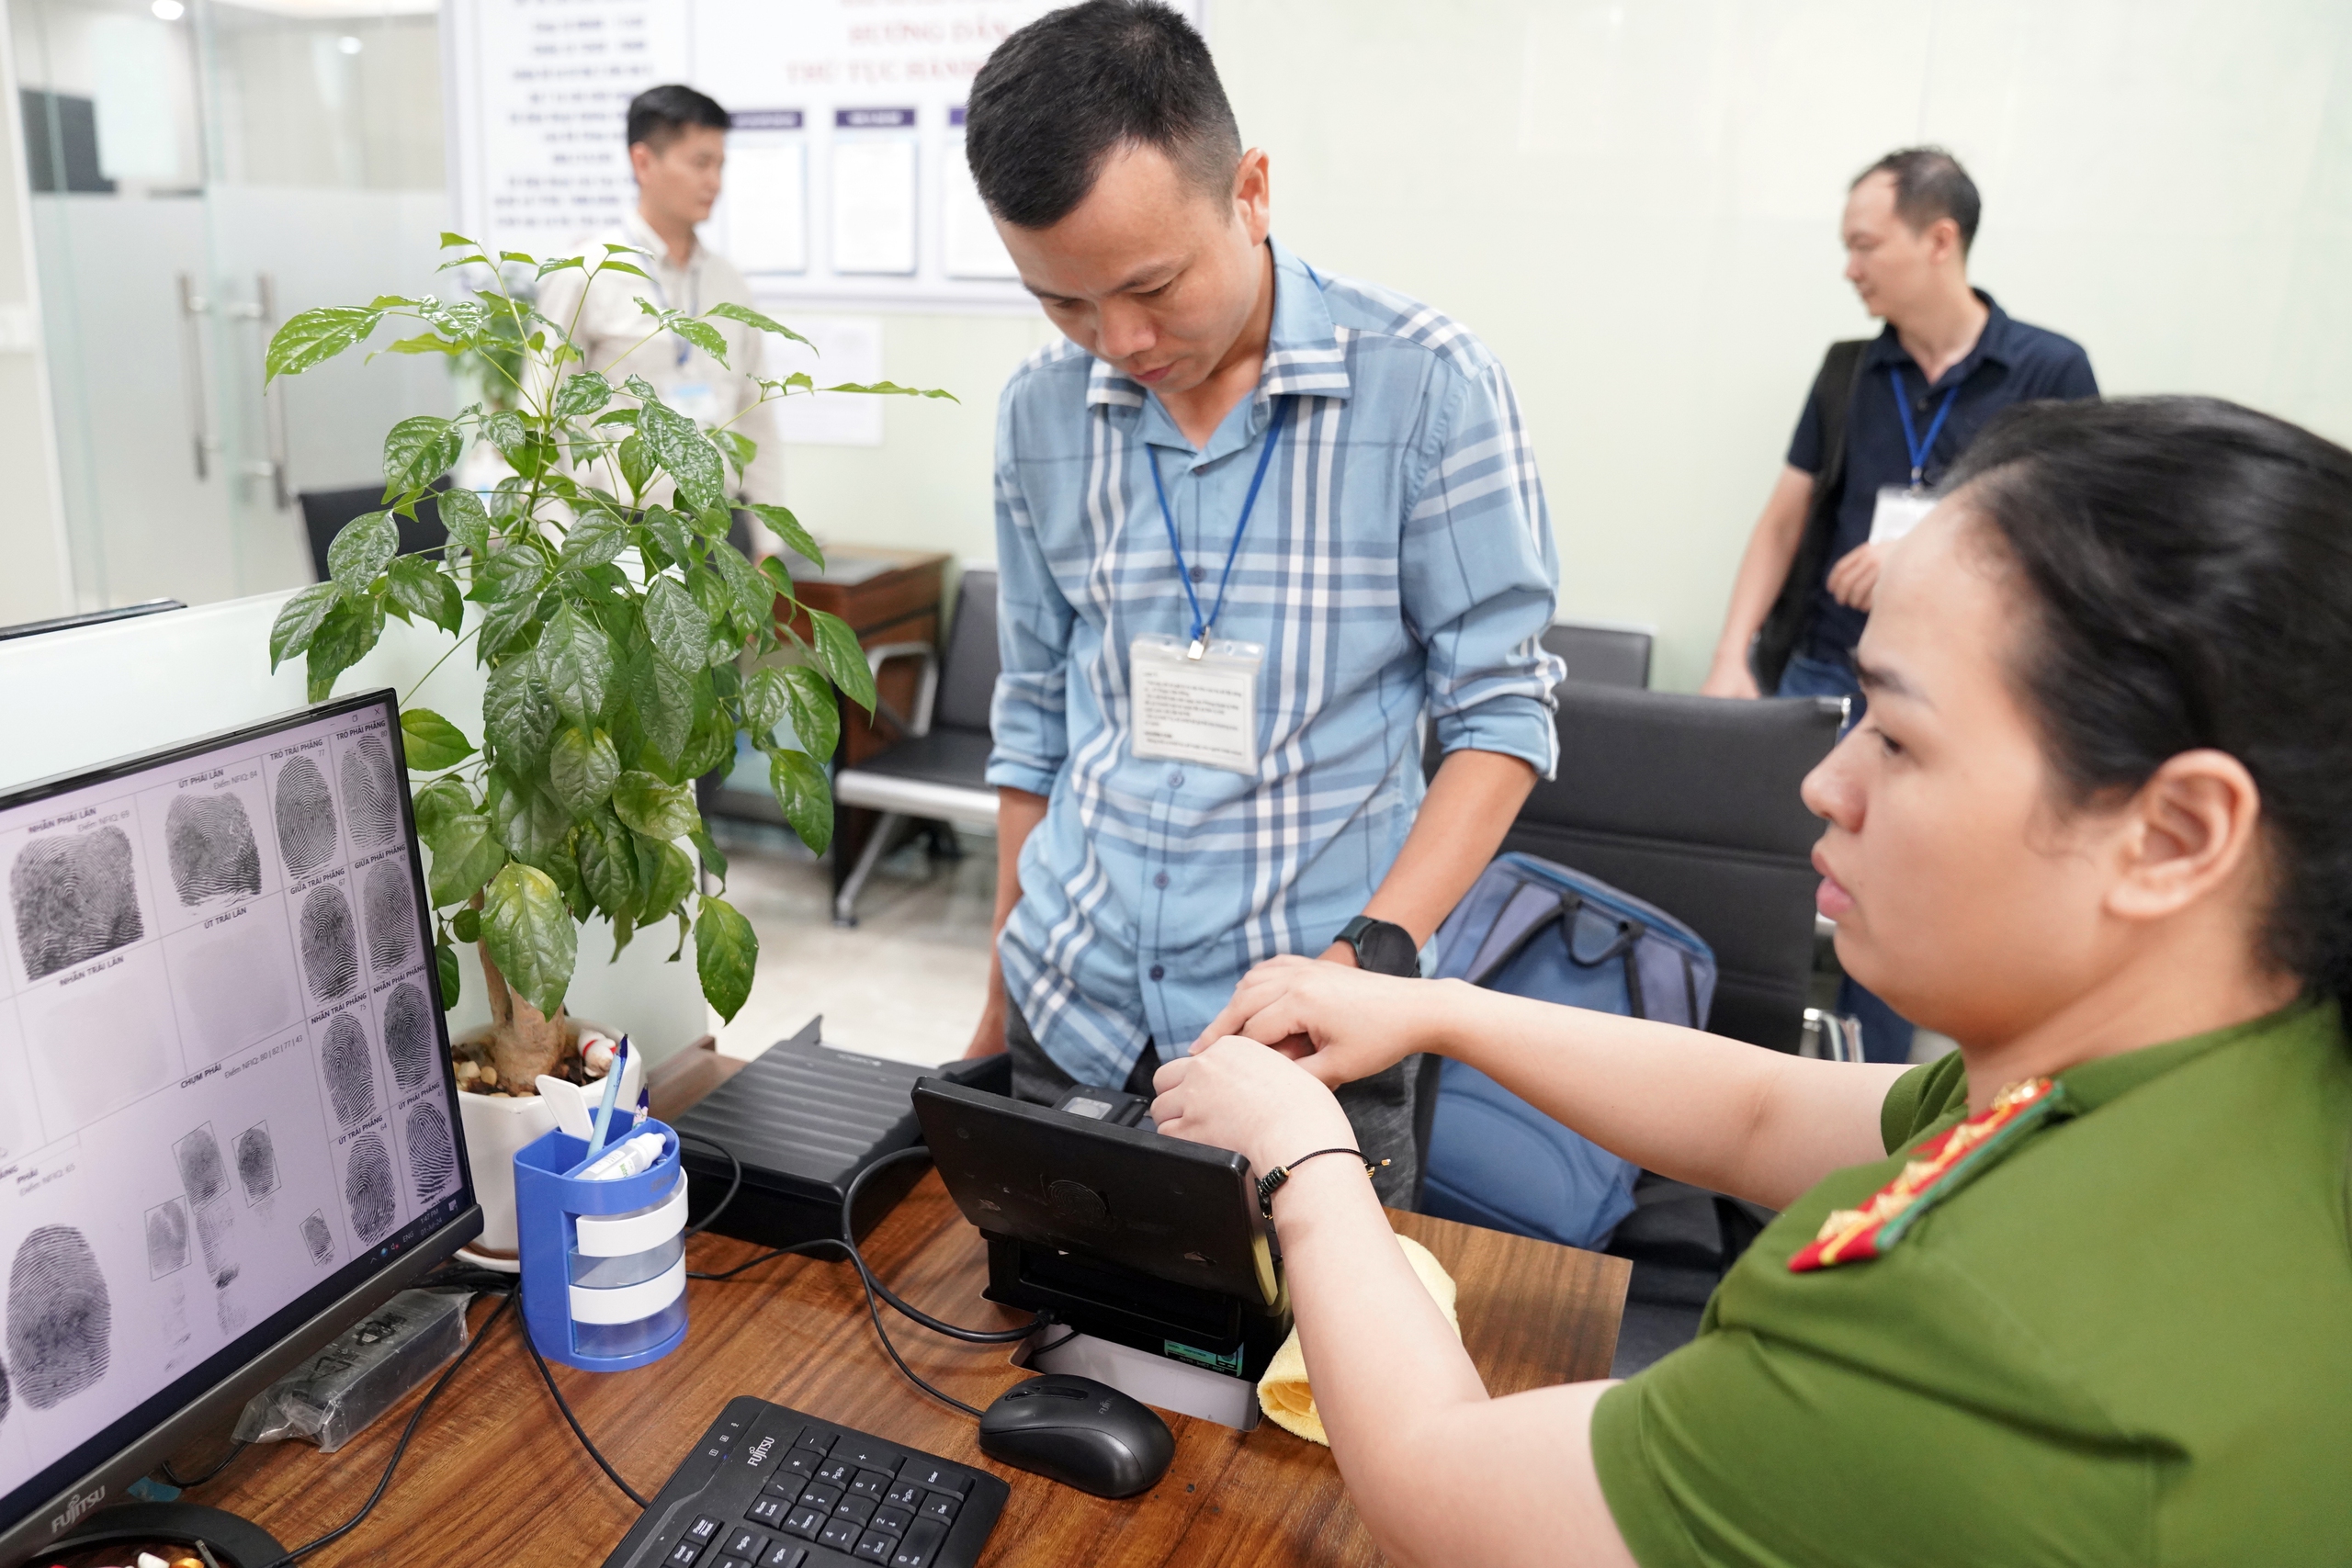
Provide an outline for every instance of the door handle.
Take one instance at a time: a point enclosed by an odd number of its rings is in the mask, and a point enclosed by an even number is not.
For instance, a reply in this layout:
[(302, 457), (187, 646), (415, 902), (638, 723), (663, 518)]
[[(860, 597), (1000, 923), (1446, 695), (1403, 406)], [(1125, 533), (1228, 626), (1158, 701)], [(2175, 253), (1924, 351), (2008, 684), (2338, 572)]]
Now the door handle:
[[(291, 503), (288, 478), (288, 450), (283, 389), (266, 383), (261, 392), (266, 457), (245, 464), (245, 471), (255, 477), (270, 479), (275, 508), (283, 511)], [(259, 331), (262, 350), (266, 353), (270, 329), (276, 320), (274, 276), (267, 272), (256, 272), (254, 303), (229, 307), (232, 314), (254, 322)]]
[(209, 407), (205, 383), (203, 335), (199, 318), (210, 311), (210, 302), (196, 290), (193, 277), (185, 272), (175, 275), (183, 337), (184, 383), (187, 398), (192, 434), (192, 454), (196, 477), (202, 482), (209, 478), (209, 456), (217, 448), (209, 430)]

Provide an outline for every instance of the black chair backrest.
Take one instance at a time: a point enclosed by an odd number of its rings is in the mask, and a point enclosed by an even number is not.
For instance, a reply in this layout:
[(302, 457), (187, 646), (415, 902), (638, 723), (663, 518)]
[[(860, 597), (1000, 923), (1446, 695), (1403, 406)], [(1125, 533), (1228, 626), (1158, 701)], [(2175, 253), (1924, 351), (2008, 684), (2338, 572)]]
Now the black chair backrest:
[(1799, 1045), (1812, 957), (1816, 875), (1808, 860), (1821, 827), (1799, 799), (1800, 782), (1835, 743), (1843, 707), (1836, 699), (1726, 700), (1567, 682), (1556, 689), (1561, 759), (1557, 778), (1537, 784), (1503, 845), (1573, 866), (1658, 906), (1690, 925), (1713, 949), (1720, 970), (1709, 1026), (1715, 1032), (1787, 1052)]
[[(318, 581), (329, 579), (328, 553), (334, 538), (347, 524), (367, 513), (383, 509), (383, 491), (380, 484), (329, 491), (306, 491), (298, 494)], [(447, 543), (447, 532), (438, 520), (436, 502), (430, 496), (418, 501), (416, 520), (396, 515), (394, 520), (399, 535), (399, 550), (402, 555), (437, 547)]]
[(1648, 632), (1577, 623), (1555, 623), (1543, 633), (1540, 640), (1546, 650), (1563, 659), (1566, 666), (1566, 680), (1637, 689), (1648, 687), (1653, 637)]
[(957, 591), (955, 616), (943, 654), (933, 719), (933, 728), (952, 728), (989, 733), (991, 699), (1001, 665), (998, 639), (998, 574), (992, 568), (965, 570)]

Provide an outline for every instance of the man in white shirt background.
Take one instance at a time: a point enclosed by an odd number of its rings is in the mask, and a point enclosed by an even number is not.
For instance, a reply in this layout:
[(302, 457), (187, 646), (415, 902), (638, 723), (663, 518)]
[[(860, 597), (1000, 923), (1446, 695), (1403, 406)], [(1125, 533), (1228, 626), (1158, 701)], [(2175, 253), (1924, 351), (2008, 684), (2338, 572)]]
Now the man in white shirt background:
[(627, 115), (628, 152), (639, 192), (638, 206), (615, 228), (591, 236), (575, 253), (599, 260), (607, 243), (631, 246), (644, 254), (625, 258), (648, 276), (609, 272), (589, 286), (578, 268), (551, 274), (543, 283), (537, 309), (570, 332), (585, 356), (584, 368), (608, 374), (616, 386), (628, 375), (641, 376), (673, 407), (708, 428), (729, 427), (756, 443), (759, 453), (741, 476), (741, 497), (754, 502), (783, 503), (781, 446), (771, 409), (754, 409), (762, 394), (753, 378), (763, 374), (764, 333), (722, 317), (709, 321), (728, 344), (726, 365), (674, 333), (662, 333), (646, 342), (653, 322), (637, 299), (696, 315), (723, 301), (752, 306), (752, 292), (742, 274), (724, 256), (701, 244), (695, 229), (707, 219), (721, 191), (729, 116), (718, 102), (689, 86), (663, 84), (633, 98)]

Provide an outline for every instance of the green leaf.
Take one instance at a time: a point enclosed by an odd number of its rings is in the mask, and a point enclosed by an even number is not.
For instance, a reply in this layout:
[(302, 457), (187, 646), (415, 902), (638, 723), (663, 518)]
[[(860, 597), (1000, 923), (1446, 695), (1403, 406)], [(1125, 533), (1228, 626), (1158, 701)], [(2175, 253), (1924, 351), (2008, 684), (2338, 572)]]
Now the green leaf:
[(610, 812), (598, 810), (586, 817), (576, 842), (576, 857), (582, 881), (596, 908), (611, 917), (634, 919), (639, 907), (639, 863), (634, 837)]
[(628, 530), (619, 518), (609, 513), (593, 510), (577, 517), (567, 533), (559, 555), (563, 564), (577, 570), (611, 563), (628, 545)]
[(427, 891), (435, 908), (467, 902), (505, 863), (508, 855), (497, 838), (490, 818), (469, 813), (450, 817), (426, 842), (433, 854)]
[(547, 570), (543, 561), (533, 547), (514, 543), (479, 561), (473, 575), (473, 586), (467, 597), (479, 603), (496, 604), (538, 593), (546, 581)]
[(457, 582), (431, 562), (417, 557), (397, 557), (389, 563), (388, 596), (391, 603), (455, 636), (463, 623), (463, 602)]
[(822, 668), (844, 694), (870, 713), (875, 705), (876, 692), (872, 671), (854, 632), (840, 617), (812, 608), (808, 611), (814, 633), (814, 653)]
[(669, 916), (695, 889), (694, 864), (684, 852), (672, 843), (639, 837), (634, 838), (639, 860), (639, 921), (646, 925)]
[(551, 746), (548, 765), (548, 779), (556, 798), (576, 817), (585, 816), (603, 805), (609, 797), (620, 772), (618, 757), (610, 737), (601, 728), (586, 734), (577, 728), (567, 727), (557, 735)]
[(787, 716), (801, 749), (820, 761), (831, 756), (839, 740), (840, 711), (833, 691), (820, 673), (806, 666), (790, 666), (780, 671), (788, 690)]
[(266, 384), (279, 376), (298, 374), (343, 353), (367, 338), (381, 320), (385, 311), (372, 308), (334, 307), (303, 311), (288, 321), (273, 335), (266, 354)]
[(789, 688), (781, 668), (764, 667), (755, 670), (741, 685), (741, 706), (745, 728), (752, 735), (754, 744), (763, 749), (771, 743), (773, 732), (787, 713), (790, 700)]
[(712, 429), (706, 432), (707, 438), (718, 446), (729, 466), (739, 478), (756, 457), (757, 446), (752, 439), (736, 431), (724, 429)]
[(479, 494), (470, 490), (453, 488), (437, 496), (437, 510), (440, 520), (452, 540), (479, 558), (490, 555), (491, 525), (487, 511)]
[(699, 827), (687, 837), (696, 849), (703, 869), (718, 881), (723, 888), (727, 878), (729, 864), (728, 858), (713, 840), (706, 828)]
[(458, 909), (452, 917), (449, 925), (449, 933), (460, 942), (472, 942), (480, 941), (480, 910), (470, 908)]
[(502, 410), (489, 415), (482, 423), (482, 434), (511, 459), (525, 447), (528, 433), (520, 414), (512, 410)]
[(584, 371), (570, 376), (562, 384), (556, 398), (553, 410), (554, 417), (560, 420), (574, 419), (604, 408), (613, 395), (611, 386), (600, 373)]
[(453, 1010), (458, 1002), (461, 987), (461, 976), (456, 953), (450, 944), (442, 942), (435, 945), (435, 976), (439, 998), (445, 1012)]
[(628, 486), (633, 495), (641, 495), (649, 487), (654, 473), (654, 467), (645, 442), (640, 434), (633, 433), (622, 440), (616, 450), (616, 458), (624, 480)]
[(706, 322), (684, 316), (677, 316), (667, 323), (675, 333), (704, 351), (722, 366), (727, 365), (727, 345), (723, 335), (716, 329)]
[(408, 769), (418, 772), (437, 772), (454, 767), (477, 750), (456, 726), (433, 710), (411, 706), (401, 711), (401, 726)]
[(697, 778), (734, 761), (737, 732), (731, 720), (717, 708), (698, 716), (687, 743), (680, 756), (678, 766), (682, 777)]
[(761, 576), (745, 557), (730, 544), (722, 540), (713, 543), (709, 552), (711, 563), (729, 590), (736, 611), (747, 626), (756, 628), (773, 624), (776, 591), (771, 581)]
[(731, 302), (723, 302), (704, 312), (705, 317), (717, 316), (737, 321), (763, 332), (773, 333), (796, 342), (806, 344), (809, 341), (780, 323), (751, 308)]
[(541, 678), (560, 712), (575, 725), (585, 725), (602, 713), (610, 689), (614, 658), (606, 634), (579, 615), (568, 602), (556, 612), (541, 637), (536, 654)]
[(439, 237), (439, 244), (441, 248), (463, 247), (474, 249), (481, 249), (480, 243), (452, 231), (443, 231)]
[(686, 835), (701, 824), (690, 785), (666, 784), (648, 773), (630, 770), (620, 774), (613, 792), (613, 805), (619, 818), (637, 832), (664, 841)]
[(520, 783), (498, 791), (490, 804), (492, 819), (502, 841), (516, 859), (537, 862), (546, 860), (560, 845), (572, 828), (572, 818), (552, 796), (533, 784)]
[(834, 818), (828, 782), (823, 768), (807, 753), (785, 748), (771, 754), (770, 781), (773, 793), (788, 824), (813, 853), (824, 854), (833, 834)]
[(679, 671), (691, 671), (702, 667), (710, 632), (709, 617), (673, 576), (657, 577), (647, 588), (643, 607), (646, 630), (660, 656)]
[(585, 258), (576, 255), (550, 259), (539, 264), (535, 276), (541, 281), (557, 271), (574, 268), (585, 270), (587, 265)]
[(757, 961), (758, 941), (750, 922), (724, 900), (705, 895), (700, 900), (700, 908), (695, 929), (697, 970), (705, 997), (724, 1021), (731, 1021), (748, 998)]
[(552, 1016), (562, 1002), (576, 960), (576, 928), (555, 881), (544, 872), (511, 862), (489, 883), (482, 912), (483, 937), (492, 959), (510, 987), (543, 1014)]
[(477, 642), (477, 653), (482, 660), (527, 649), (529, 646), (528, 633), (560, 597), (551, 590), (540, 597), (522, 596), (490, 606), (481, 621)]
[(591, 423), (593, 426), (623, 425), (634, 427), (638, 420), (638, 409), (632, 405), (607, 409)]
[(339, 675), (368, 652), (381, 635), (385, 612), (379, 600), (365, 599), (356, 604), (346, 600), (336, 604), (321, 624), (306, 649), (308, 701), (317, 703), (327, 700)]
[(544, 754), (561, 716), (539, 674), (535, 655), (508, 660), (490, 673), (483, 702), (485, 741), (493, 761), (512, 770), (526, 770)]
[(859, 394), (886, 395), (900, 395), (960, 401), (952, 393), (941, 389), (917, 389), (885, 380), (872, 383), (843, 383), (820, 389), (825, 391)]
[[(640, 403), (657, 403), (661, 401), (659, 389), (655, 388), (639, 374), (632, 374), (625, 379), (624, 389), (628, 394), (639, 400)], [(640, 307), (646, 302), (639, 299)]]
[(330, 575), (347, 599), (356, 601), (365, 596), (370, 585), (398, 552), (398, 527), (388, 512), (374, 512), (356, 517), (339, 530), (329, 547), (327, 562)]
[(420, 415), (401, 420), (386, 434), (383, 457), (388, 494), (425, 486), (455, 466), (463, 449), (463, 434), (453, 420)]
[(694, 720), (694, 679), (659, 654), (645, 654), (632, 666), (629, 696), (645, 740), (666, 767), (674, 769), (689, 739)]
[(340, 603), (342, 591), (333, 581), (302, 589), (294, 594), (282, 608), (272, 627), (269, 641), (273, 674), (283, 660), (306, 651), (324, 617)]
[(414, 792), (413, 812), (419, 835), (429, 840), (446, 821), (456, 816), (474, 812), (475, 801), (464, 784), (453, 778), (446, 777), (435, 781)]
[(454, 355), (463, 353), (467, 346), (464, 343), (441, 337), (435, 333), (429, 332), (388, 344), (382, 352), (407, 355), (435, 353)]
[(657, 401), (645, 401), (640, 408), (638, 437), (645, 442), (656, 462), (673, 478), (682, 499), (696, 511), (723, 504), (725, 479), (723, 465), (718, 450), (690, 420)]
[(788, 547), (822, 569), (824, 565), (823, 553), (808, 531), (789, 510), (779, 505), (752, 504), (745, 507), (780, 536)]
[(617, 272), (650, 280), (650, 276), (638, 266), (609, 256), (596, 270), (600, 272)]

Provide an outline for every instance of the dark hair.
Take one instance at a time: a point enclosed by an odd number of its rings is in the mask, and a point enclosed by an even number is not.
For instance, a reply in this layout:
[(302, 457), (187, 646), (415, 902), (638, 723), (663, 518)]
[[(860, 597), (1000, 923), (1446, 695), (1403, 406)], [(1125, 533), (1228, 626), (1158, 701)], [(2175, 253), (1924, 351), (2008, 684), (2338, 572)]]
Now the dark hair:
[(2030, 592), (2037, 615), (2014, 674), (2073, 806), (2138, 788), (2167, 759), (2189, 749), (2218, 748), (2245, 764), (2259, 789), (2267, 857), (2278, 886), (2265, 937), (2268, 958), (2317, 992), (2352, 1001), (2352, 453), (2285, 422), (2216, 399), (2022, 403), (1997, 416), (1973, 442), (1946, 483), (1988, 527)]
[(1849, 185), (1849, 191), (1879, 173), (1893, 176), (1896, 213), (1911, 230), (1918, 233), (1940, 219), (1951, 218), (1958, 229), (1964, 256), (1973, 245), (1982, 212), (1978, 188), (1956, 157), (1944, 149), (1931, 145), (1903, 149), (1888, 153), (1858, 175)]
[(992, 53), (973, 80), (967, 113), (966, 152), (978, 192), (997, 218), (1023, 229), (1046, 229), (1069, 214), (1092, 189), (1103, 163), (1115, 150), (1128, 145), (1155, 147), (1197, 186), (1217, 197), (1225, 194), (1242, 152), (1238, 126), (1203, 38), (1181, 15), (1154, 0), (1089, 0), (1046, 15), (1010, 35)]
[(627, 112), (627, 145), (644, 143), (657, 154), (666, 150), (688, 126), (699, 126), (723, 130), (730, 129), (730, 116), (714, 98), (684, 85), (667, 84), (648, 88), (632, 98)]

